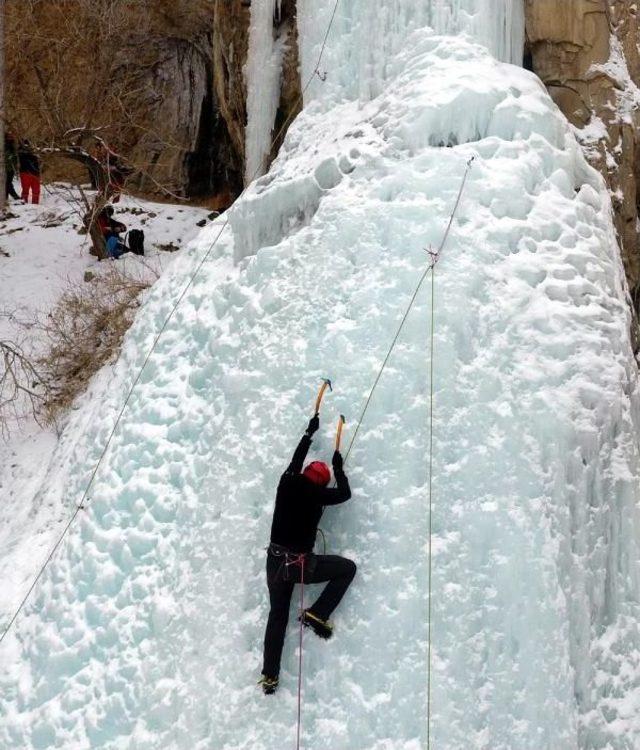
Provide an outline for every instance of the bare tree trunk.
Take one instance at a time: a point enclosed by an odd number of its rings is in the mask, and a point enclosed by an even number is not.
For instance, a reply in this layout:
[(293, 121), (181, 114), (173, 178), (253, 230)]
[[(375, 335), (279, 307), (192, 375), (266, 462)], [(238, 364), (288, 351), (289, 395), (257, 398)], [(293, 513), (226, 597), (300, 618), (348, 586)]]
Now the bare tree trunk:
[(94, 202), (85, 218), (88, 225), (88, 232), (91, 240), (92, 246), (89, 251), (91, 255), (95, 255), (99, 260), (103, 260), (108, 257), (106, 247), (105, 238), (97, 221), (98, 217), (104, 208), (107, 202), (106, 197), (102, 194), (98, 194)]
[(0, 0), (0, 213), (3, 214), (6, 208), (6, 174), (5, 151), (5, 121), (6, 117), (5, 94), (5, 0)]

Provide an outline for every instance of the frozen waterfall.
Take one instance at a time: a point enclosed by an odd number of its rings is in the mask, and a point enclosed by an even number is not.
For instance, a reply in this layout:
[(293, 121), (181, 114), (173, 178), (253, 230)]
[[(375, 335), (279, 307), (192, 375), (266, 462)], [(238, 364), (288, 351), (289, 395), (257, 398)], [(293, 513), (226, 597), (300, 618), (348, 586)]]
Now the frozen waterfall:
[[(322, 70), (327, 72), (327, 81), (323, 85), (319, 80), (313, 81), (308, 98), (329, 99), (329, 91), (335, 96), (366, 101), (380, 94), (390, 80), (389, 67), (395, 56), (404, 49), (411, 34), (417, 29), (430, 27), (437, 33), (449, 35), (464, 35), (485, 46), (498, 60), (521, 65), (524, 45), (524, 0), (389, 0), (373, 3), (368, 0), (347, 0), (339, 3), (333, 28), (322, 61)], [(301, 42), (302, 78), (305, 82), (313, 73), (335, 3), (329, 0), (319, 3), (314, 0), (298, 0), (298, 25)]]
[(247, 184), (256, 176), (264, 173), (271, 148), (271, 143), (280, 94), (283, 46), (287, 41), (274, 35), (273, 21), (275, 12), (280, 0), (254, 0), (251, 7), (251, 17), (249, 33), (249, 52), (245, 71), (247, 90), (247, 122), (245, 140), (245, 180)]
[[(640, 745), (639, 391), (624, 277), (604, 181), (585, 161), (569, 127), (536, 77), (504, 60), (519, 60), (523, 9), (518, 3), (402, 0), (343, 0), (322, 61), (328, 80), (316, 80), (269, 173), (257, 180), (229, 212), (230, 223), (164, 332), (125, 413), (83, 513), (0, 651), (0, 748), (66, 748), (115, 750), (262, 750), (295, 746), (297, 655), (293, 606), (279, 692), (268, 700), (256, 689), (267, 608), (263, 549), (268, 539), (274, 490), (309, 415), (318, 377), (331, 375), (336, 391), (327, 399), (313, 458), (330, 457), (334, 416), (345, 413), (350, 431), (427, 259), (425, 249), (442, 239), (469, 156), (477, 159), (435, 279), (435, 360), (432, 746), (438, 750), (626, 750)], [(307, 750), (423, 750), (426, 738), (428, 465), (430, 288), (423, 289), (376, 393), (347, 467), (354, 499), (322, 519), (330, 551), (354, 557), (360, 572), (335, 618), (336, 637), (327, 643), (306, 637), (302, 746)], [(68, 469), (69, 507), (79, 498), (126, 393), (175, 299), (222, 227), (222, 217), (173, 265), (147, 298), (111, 377), (72, 417), (57, 460)], [(298, 0), (303, 69), (312, 70), (334, 5), (332, 0)], [(256, 79), (253, 117), (276, 89), (268, 68), (260, 101)], [(252, 42), (269, 61), (274, 43), (252, 26)], [(273, 4), (252, 0), (252, 23)], [(258, 76), (256, 57), (247, 69)]]
[[(317, 79), (311, 83), (306, 98), (306, 104), (313, 98), (330, 101), (332, 96), (367, 101), (380, 94), (388, 81), (388, 65), (415, 30), (429, 26), (439, 33), (450, 35), (465, 34), (487, 47), (498, 60), (521, 65), (524, 45), (524, 0), (375, 0), (340, 0), (328, 42), (322, 57), (322, 75), (327, 74), (324, 83)], [(280, 93), (283, 46), (292, 41), (278, 36), (272, 22), (277, 0), (252, 0), (248, 63), (246, 67), (247, 90), (246, 181), (263, 173), (268, 158)], [(303, 85), (312, 78), (330, 20), (336, 7), (335, 0), (297, 0), (297, 20)]]

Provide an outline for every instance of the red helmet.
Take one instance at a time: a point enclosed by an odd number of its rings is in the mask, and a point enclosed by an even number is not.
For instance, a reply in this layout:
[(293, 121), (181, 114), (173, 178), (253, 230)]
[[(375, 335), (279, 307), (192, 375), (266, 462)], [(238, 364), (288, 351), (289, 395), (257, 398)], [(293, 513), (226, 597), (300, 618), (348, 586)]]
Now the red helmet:
[(326, 463), (319, 461), (313, 461), (307, 465), (303, 472), (303, 475), (316, 485), (325, 486), (329, 483), (331, 476), (329, 468)]

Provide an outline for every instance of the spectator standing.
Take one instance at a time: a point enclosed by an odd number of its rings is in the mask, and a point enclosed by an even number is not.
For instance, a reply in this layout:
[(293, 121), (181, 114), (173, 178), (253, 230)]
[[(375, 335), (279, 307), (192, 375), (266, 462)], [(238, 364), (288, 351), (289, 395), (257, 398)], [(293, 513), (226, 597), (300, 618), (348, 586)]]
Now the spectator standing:
[(20, 144), (18, 148), (18, 155), (19, 169), (22, 193), (21, 197), (24, 202), (28, 203), (30, 193), (33, 204), (39, 204), (41, 183), (40, 180), (40, 161), (38, 157), (34, 152), (29, 141), (25, 139)]

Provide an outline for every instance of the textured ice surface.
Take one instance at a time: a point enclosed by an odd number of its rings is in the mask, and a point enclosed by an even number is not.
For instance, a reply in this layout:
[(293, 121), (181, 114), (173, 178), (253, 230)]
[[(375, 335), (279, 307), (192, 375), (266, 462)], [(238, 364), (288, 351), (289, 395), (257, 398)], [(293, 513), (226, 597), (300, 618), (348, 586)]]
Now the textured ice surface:
[[(454, 229), (436, 272), (432, 746), (448, 750), (619, 750), (639, 743), (638, 390), (622, 271), (604, 183), (586, 164), (561, 115), (531, 73), (496, 62), (482, 46), (422, 30), (413, 33), (388, 62), (383, 88), (375, 99), (312, 107), (295, 122), (276, 163), (232, 211), (232, 222), (162, 337), (99, 472), (90, 503), (0, 654), (0, 747), (219, 750), (271, 750), (294, 745), (296, 676), (295, 606), (277, 696), (267, 700), (255, 689), (267, 603), (262, 548), (267, 541), (275, 486), (308, 417), (319, 376), (330, 375), (335, 383), (312, 455), (329, 458), (334, 416), (357, 415), (426, 261), (425, 247), (440, 242), (469, 156), (477, 156)], [(342, 750), (417, 750), (424, 747), (426, 725), (428, 352), (430, 289), (421, 294), (368, 413), (349, 464), (354, 500), (323, 518), (329, 549), (354, 557), (360, 572), (336, 617), (336, 636), (329, 644), (306, 637), (303, 747)], [(128, 339), (108, 392), (85, 409), (94, 420), (76, 451), (68, 491), (78, 497), (128, 387), (185, 280), (217, 233), (215, 228), (160, 281)]]
[[(374, 3), (369, 0), (340, 0), (332, 28), (321, 62), (321, 72), (327, 74), (325, 83), (316, 77), (306, 95), (306, 103), (313, 99), (329, 102), (334, 98), (360, 99), (366, 101), (380, 94), (392, 78), (389, 68), (396, 54), (406, 48), (409, 37), (415, 30), (429, 26), (438, 33), (450, 35), (466, 34), (485, 46), (499, 60), (521, 65), (524, 45), (524, 4), (522, 0), (386, 0)], [(335, 6), (334, 0), (298, 0), (298, 23), (300, 42), (302, 80), (306, 82), (315, 69), (327, 28)]]

